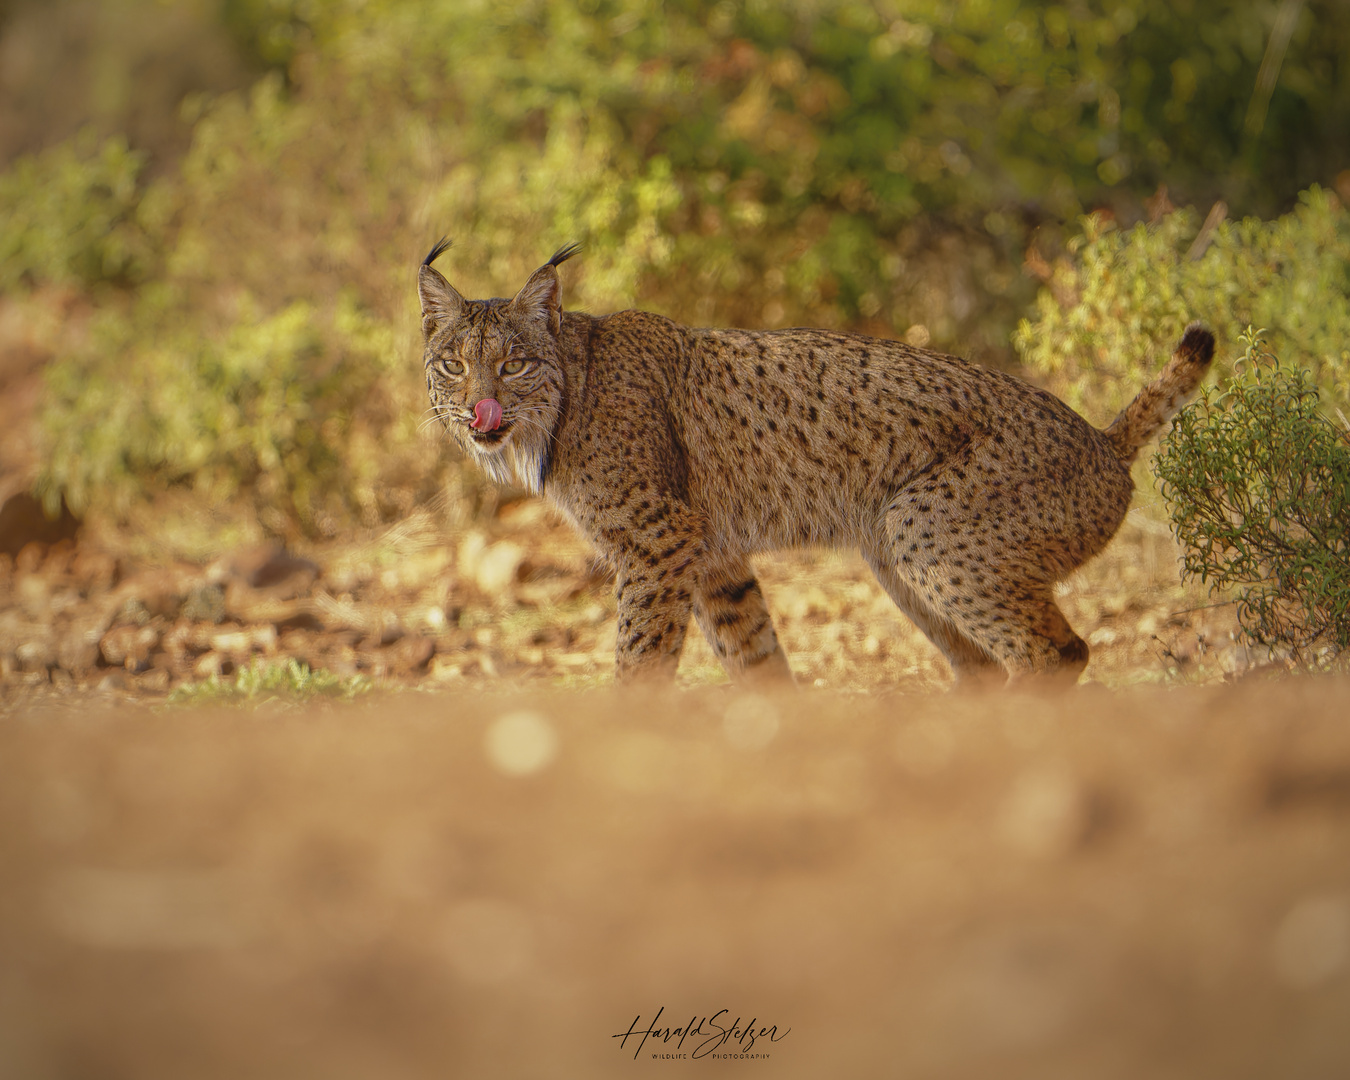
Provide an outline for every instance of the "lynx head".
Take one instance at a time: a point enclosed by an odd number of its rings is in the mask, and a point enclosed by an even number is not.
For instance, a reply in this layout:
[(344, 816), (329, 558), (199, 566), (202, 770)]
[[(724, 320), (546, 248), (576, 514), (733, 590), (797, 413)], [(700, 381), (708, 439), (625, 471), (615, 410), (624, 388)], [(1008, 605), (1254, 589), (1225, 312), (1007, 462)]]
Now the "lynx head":
[(465, 300), (431, 264), (450, 246), (444, 238), (434, 246), (420, 267), (419, 280), (426, 378), (431, 407), (455, 442), (497, 482), (515, 482), (538, 494), (546, 476), (553, 433), (561, 411), (564, 377), (558, 349), (562, 313), (560, 280), (556, 267), (577, 253), (577, 245), (564, 246), (536, 271), (513, 299)]

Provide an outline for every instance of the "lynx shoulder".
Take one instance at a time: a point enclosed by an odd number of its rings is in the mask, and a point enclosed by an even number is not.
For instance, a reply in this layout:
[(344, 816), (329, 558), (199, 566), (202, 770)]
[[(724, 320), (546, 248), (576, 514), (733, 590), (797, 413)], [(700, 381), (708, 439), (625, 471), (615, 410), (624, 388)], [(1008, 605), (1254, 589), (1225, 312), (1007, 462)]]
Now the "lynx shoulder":
[(1053, 601), (1053, 585), (1107, 545), (1128, 509), (1133, 489), (1127, 465), (1197, 386), (1213, 356), (1214, 338), (1197, 323), (1188, 328), (1169, 363), (1104, 432), (1052, 396), (1016, 378), (895, 341), (810, 329), (767, 331), (692, 329), (650, 313), (629, 310), (602, 317), (563, 311), (558, 267), (576, 252), (573, 246), (558, 251), (511, 299), (465, 300), (431, 264), (446, 249), (443, 241), (430, 252), (418, 274), (430, 403), (450, 436), (492, 479), (521, 484), (556, 504), (612, 563), (616, 573), (618, 610), (617, 676), (674, 674), (691, 613), (732, 677), (791, 677), (749, 558), (758, 552), (800, 545), (858, 548), (890, 597), (944, 653), (957, 676), (1079, 673), (1089, 652)]

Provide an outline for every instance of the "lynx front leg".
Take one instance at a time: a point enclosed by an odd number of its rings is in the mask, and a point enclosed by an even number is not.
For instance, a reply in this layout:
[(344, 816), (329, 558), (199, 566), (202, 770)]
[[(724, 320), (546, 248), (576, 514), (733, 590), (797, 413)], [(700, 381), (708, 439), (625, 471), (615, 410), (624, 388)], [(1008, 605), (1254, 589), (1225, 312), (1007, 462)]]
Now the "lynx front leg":
[(650, 567), (630, 559), (617, 573), (617, 606), (616, 681), (627, 682), (648, 678), (666, 681), (673, 679), (678, 666), (692, 606), (693, 580), (692, 564), (681, 572), (674, 567)]
[(689, 621), (695, 589), (704, 557), (703, 518), (673, 499), (655, 497), (648, 491), (622, 525), (600, 532), (601, 546), (611, 552), (616, 565), (617, 627), (616, 680), (622, 682), (648, 678), (670, 680), (675, 675)]
[(791, 673), (785, 655), (778, 642), (762, 592), (747, 561), (743, 558), (729, 559), (724, 558), (709, 566), (702, 575), (694, 600), (694, 614), (707, 640), (733, 680), (759, 681), (791, 680)]

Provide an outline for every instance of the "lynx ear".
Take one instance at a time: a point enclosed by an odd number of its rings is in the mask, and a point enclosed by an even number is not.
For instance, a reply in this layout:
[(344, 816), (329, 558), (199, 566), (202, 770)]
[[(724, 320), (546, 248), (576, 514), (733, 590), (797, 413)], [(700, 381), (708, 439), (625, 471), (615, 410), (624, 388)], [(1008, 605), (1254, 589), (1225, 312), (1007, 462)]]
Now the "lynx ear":
[(466, 304), (462, 296), (430, 264), (451, 245), (444, 237), (433, 248), (421, 265), (418, 283), (422, 317), (422, 328), (424, 339), (428, 339), (448, 322), (455, 321), (463, 316)]
[(462, 317), (466, 305), (463, 298), (437, 270), (425, 265), (419, 271), (419, 294), (421, 305), (423, 338), (428, 339), (443, 326)]
[(512, 313), (530, 318), (544, 318), (550, 331), (555, 337), (560, 333), (561, 317), (561, 287), (556, 267), (577, 253), (578, 245), (570, 244), (556, 252), (546, 264), (535, 271), (525, 285), (511, 302), (510, 307)]
[(547, 264), (534, 272), (530, 279), (511, 302), (510, 307), (511, 313), (529, 318), (545, 319), (550, 332), (555, 336), (559, 333), (561, 320), (561, 289), (558, 275), (552, 264)]

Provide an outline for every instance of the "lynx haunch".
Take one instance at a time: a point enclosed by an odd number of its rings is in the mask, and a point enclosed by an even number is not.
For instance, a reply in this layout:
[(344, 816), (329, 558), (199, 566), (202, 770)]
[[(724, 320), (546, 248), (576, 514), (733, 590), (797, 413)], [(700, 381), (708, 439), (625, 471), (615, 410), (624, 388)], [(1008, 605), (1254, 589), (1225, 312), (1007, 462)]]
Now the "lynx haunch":
[(731, 677), (791, 677), (749, 558), (759, 552), (799, 545), (859, 548), (887, 594), (945, 654), (958, 679), (989, 674), (1078, 676), (1089, 652), (1053, 601), (1053, 585), (1107, 545), (1127, 511), (1133, 488), (1127, 465), (1201, 381), (1214, 351), (1213, 335), (1192, 323), (1165, 368), (1104, 431), (1096, 429), (1055, 397), (1009, 375), (898, 342), (814, 329), (767, 331), (692, 329), (650, 312), (624, 311), (602, 317), (562, 310), (558, 267), (577, 251), (566, 246), (535, 272), (514, 299), (465, 300), (431, 264), (449, 245), (440, 242), (418, 272), (427, 383), (432, 406), (453, 439), (491, 477), (545, 495), (588, 537), (616, 571), (618, 613), (617, 678), (674, 675), (691, 612)]

